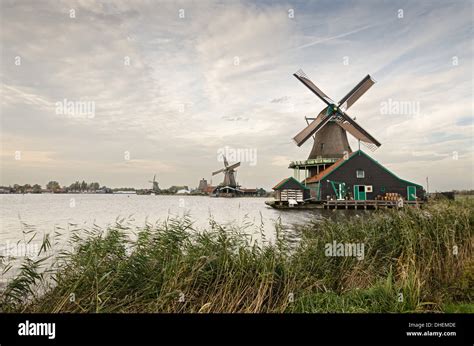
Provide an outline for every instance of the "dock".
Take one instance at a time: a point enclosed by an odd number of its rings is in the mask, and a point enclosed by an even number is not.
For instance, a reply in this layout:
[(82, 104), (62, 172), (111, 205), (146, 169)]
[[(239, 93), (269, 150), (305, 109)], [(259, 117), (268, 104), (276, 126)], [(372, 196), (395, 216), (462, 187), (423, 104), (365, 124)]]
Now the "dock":
[(405, 206), (410, 206), (419, 207), (424, 202), (418, 201), (410, 201), (402, 200), (404, 201), (386, 200), (329, 200), (322, 203), (324, 209), (366, 209), (393, 208), (402, 208)]
[(330, 200), (320, 201), (311, 200), (299, 203), (297, 205), (291, 206), (287, 203), (276, 201), (265, 201), (266, 204), (276, 209), (292, 209), (296, 210), (321, 209), (331, 209), (364, 210), (371, 210), (395, 208), (402, 208), (406, 206), (415, 207), (420, 207), (425, 203), (422, 201), (410, 201), (402, 200), (404, 201), (388, 200)]

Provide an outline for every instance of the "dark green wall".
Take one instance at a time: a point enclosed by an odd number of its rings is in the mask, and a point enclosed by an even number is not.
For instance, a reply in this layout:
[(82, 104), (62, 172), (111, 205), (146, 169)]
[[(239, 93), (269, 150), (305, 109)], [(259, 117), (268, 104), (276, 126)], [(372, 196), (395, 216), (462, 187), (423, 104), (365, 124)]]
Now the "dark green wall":
[[(416, 184), (405, 182), (399, 179), (387, 171), (379, 165), (363, 154), (356, 154), (334, 171), (332, 172), (321, 181), (321, 199), (325, 200), (327, 195), (335, 197), (334, 191), (327, 180), (329, 180), (346, 183), (346, 189), (351, 192), (352, 197), (354, 197), (353, 188), (354, 185), (373, 185), (373, 193), (367, 193), (367, 199), (374, 199), (378, 195), (384, 195), (380, 188), (385, 187), (385, 193), (391, 192), (398, 193), (406, 199), (407, 195), (407, 186)], [(365, 178), (356, 178), (356, 170), (361, 169), (365, 171)], [(424, 193), (423, 189), (417, 186), (416, 196), (423, 199)]]

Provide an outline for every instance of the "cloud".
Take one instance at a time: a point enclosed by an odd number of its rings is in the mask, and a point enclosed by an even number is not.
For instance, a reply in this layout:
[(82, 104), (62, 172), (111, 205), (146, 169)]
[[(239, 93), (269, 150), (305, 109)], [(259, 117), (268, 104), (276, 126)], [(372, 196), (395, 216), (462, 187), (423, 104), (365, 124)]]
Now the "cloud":
[(271, 165), (275, 166), (288, 167), (289, 164), (291, 160), (289, 157), (280, 155), (278, 155), (273, 157), (272, 156)]
[(249, 119), (248, 117), (240, 116), (222, 116), (222, 120), (223, 119), (227, 121), (248, 121)]
[(322, 38), (317, 40), (300, 46), (295, 49), (302, 49), (310, 47), (315, 45), (342, 38), (352, 35), (361, 31), (376, 27), (378, 25), (372, 24), (371, 25), (367, 25), (350, 31), (346, 32), (330, 37)]
[(270, 103), (287, 103), (289, 101), (289, 97), (287, 96), (282, 96), (284, 97), (275, 98), (270, 101)]
[[(291, 173), (286, 170), (289, 161), (307, 158), (312, 141), (299, 148), (290, 139), (305, 126), (304, 117), (318, 114), (325, 105), (291, 75), (301, 67), (329, 96), (342, 97), (369, 72), (378, 82), (349, 110), (350, 114), (383, 145), (372, 156), (406, 179), (423, 182), (425, 174), (452, 170), (451, 153), (457, 150), (460, 159), (456, 164), (457, 184), (472, 188), (472, 119), (472, 67), (471, 32), (471, 2), (371, 3), (347, 0), (322, 7), (307, 3), (200, 2), (163, 2), (25, 1), (2, 1), (1, 112), (2, 158), (9, 158), (14, 150), (37, 154), (42, 170), (25, 170), (10, 160), (2, 159), (1, 184), (25, 183), (40, 178), (46, 183), (53, 176), (68, 183), (87, 176), (112, 186), (140, 184), (156, 172), (160, 172), (160, 185), (194, 185), (214, 169), (216, 149), (227, 145), (238, 148), (252, 147), (258, 149), (258, 171), (241, 168), (238, 178), (253, 186), (269, 187)], [(55, 113), (55, 103), (65, 99), (74, 101), (89, 100), (95, 103), (95, 115), (92, 119), (61, 117)], [(381, 104), (387, 100), (419, 102), (420, 114), (381, 114)], [(448, 189), (454, 184), (446, 178), (433, 179), (433, 186)], [(124, 162), (125, 151), (131, 152), (132, 162)], [(430, 171), (415, 169), (416, 165), (435, 168)], [(397, 17), (399, 7), (404, 9), (404, 18)], [(294, 19), (288, 16), (288, 8), (294, 9)], [(70, 8), (75, 10), (76, 18), (70, 18)], [(15, 65), (15, 57), (21, 57), (21, 65)], [(358, 144), (351, 138), (352, 148)]]

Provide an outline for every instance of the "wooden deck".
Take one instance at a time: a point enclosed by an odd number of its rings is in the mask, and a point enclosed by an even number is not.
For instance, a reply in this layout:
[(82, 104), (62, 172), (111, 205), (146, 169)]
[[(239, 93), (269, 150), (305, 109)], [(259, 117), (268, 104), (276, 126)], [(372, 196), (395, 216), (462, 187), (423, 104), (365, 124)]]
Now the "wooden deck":
[(322, 202), (324, 209), (368, 209), (391, 208), (402, 208), (406, 206), (413, 206), (417, 207), (421, 206), (424, 202), (416, 201), (408, 201), (404, 200), (402, 203), (398, 201), (386, 200), (330, 200)]
[(397, 201), (383, 200), (328, 200), (326, 201), (308, 201), (291, 207), (286, 203), (275, 201), (265, 201), (266, 204), (274, 208), (279, 209), (339, 209), (372, 210), (379, 209), (398, 208), (402, 208), (407, 206), (416, 207), (422, 206), (425, 203), (421, 201), (403, 201), (403, 205)]

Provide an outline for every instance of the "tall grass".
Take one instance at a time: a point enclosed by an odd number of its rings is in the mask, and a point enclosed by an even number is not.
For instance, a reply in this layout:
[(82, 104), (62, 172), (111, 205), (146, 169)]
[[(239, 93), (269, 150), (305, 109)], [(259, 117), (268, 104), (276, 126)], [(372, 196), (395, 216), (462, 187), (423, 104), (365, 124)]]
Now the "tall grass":
[[(237, 229), (223, 227), (211, 220), (207, 232), (196, 232), (189, 218), (169, 220), (155, 227), (146, 227), (138, 233), (135, 240), (130, 240), (128, 230), (118, 225), (107, 230), (96, 230), (84, 238), (73, 236), (74, 249), (69, 252), (65, 251), (56, 257), (52, 273), (40, 270), (41, 263), (27, 259), (17, 276), (9, 282), (0, 297), (0, 309), (4, 311), (49, 312), (340, 312), (388, 312), (441, 310), (448, 304), (472, 304), (474, 281), (473, 241), (474, 203), (467, 200), (460, 202), (442, 201), (431, 204), (422, 209), (406, 208), (402, 210), (377, 211), (364, 216), (310, 223), (298, 229), (300, 240), (295, 244), (277, 223), (276, 228), (277, 237), (274, 243), (257, 243)], [(364, 243), (365, 255), (363, 261), (353, 257), (326, 257), (325, 244), (335, 241), (342, 243)]]

